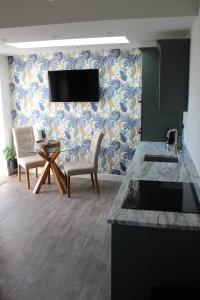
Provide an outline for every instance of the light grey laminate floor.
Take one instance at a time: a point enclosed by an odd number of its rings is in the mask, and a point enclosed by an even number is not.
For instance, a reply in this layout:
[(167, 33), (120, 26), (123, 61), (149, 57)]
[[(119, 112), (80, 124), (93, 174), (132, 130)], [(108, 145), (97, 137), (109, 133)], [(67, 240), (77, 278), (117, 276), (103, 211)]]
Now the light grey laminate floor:
[[(36, 195), (26, 189), (26, 182), (19, 183), (15, 176), (0, 186), (0, 300), (110, 300), (110, 267), (111, 229), (105, 220), (121, 184), (106, 181), (100, 182), (101, 195), (97, 195), (91, 185), (90, 180), (72, 178), (71, 188), (72, 192), (72, 197), (68, 199), (66, 195), (62, 196), (58, 192), (54, 184), (43, 186), (40, 194)], [(32, 176), (31, 181), (33, 188), (35, 180)]]

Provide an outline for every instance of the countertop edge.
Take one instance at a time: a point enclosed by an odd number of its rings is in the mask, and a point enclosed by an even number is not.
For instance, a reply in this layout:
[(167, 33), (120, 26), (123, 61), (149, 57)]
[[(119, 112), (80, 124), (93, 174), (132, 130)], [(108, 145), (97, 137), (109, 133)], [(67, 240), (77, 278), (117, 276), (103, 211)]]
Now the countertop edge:
[[(161, 151), (158, 153), (166, 152), (165, 143), (155, 142), (141, 142), (137, 148), (134, 156), (127, 171), (127, 175), (122, 182), (118, 193), (107, 218), (107, 223), (115, 225), (117, 224), (122, 225), (127, 225), (141, 227), (146, 227), (167, 229), (192, 230), (200, 231), (200, 214), (184, 213), (170, 212), (154, 211), (128, 210), (121, 209), (121, 206), (124, 200), (127, 190), (128, 185), (131, 179), (135, 180), (139, 179), (161, 181), (169, 181), (188, 182), (192, 182), (200, 186), (200, 179), (190, 155), (186, 147), (185, 148), (184, 153), (179, 153), (179, 165), (175, 165), (173, 166), (168, 163), (162, 163), (155, 165), (151, 163), (144, 163), (143, 158), (144, 154), (152, 154)], [(177, 171), (175, 175), (170, 173), (173, 169)], [(152, 177), (155, 173), (155, 178)], [(166, 180), (165, 177), (165, 172), (166, 174)]]

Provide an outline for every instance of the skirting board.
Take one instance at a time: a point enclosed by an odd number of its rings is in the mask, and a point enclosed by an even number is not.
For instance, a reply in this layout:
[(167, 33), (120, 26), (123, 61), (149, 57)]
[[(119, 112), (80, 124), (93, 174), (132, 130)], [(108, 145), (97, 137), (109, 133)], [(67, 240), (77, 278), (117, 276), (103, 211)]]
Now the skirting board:
[[(98, 173), (98, 179), (100, 180), (111, 181), (122, 182), (125, 177), (124, 175), (120, 175), (106, 174)], [(90, 175), (77, 175), (75, 176), (72, 177), (83, 178), (90, 178)], [(31, 173), (35, 173), (35, 169), (31, 169), (30, 172)], [(38, 168), (38, 174), (40, 174), (42, 169)]]
[[(120, 175), (106, 174), (98, 173), (98, 176), (99, 180), (112, 181), (116, 181), (121, 182), (125, 177), (124, 175)], [(77, 175), (75, 176), (72, 177), (81, 178), (90, 178), (90, 175)], [(29, 172), (31, 173), (35, 173), (35, 169), (30, 169)], [(43, 169), (39, 168), (38, 169), (38, 174), (41, 174), (41, 170)]]
[[(120, 175), (106, 174), (98, 173), (98, 178), (99, 180), (112, 181), (122, 182), (125, 177), (126, 176)], [(77, 175), (75, 176), (72, 177), (83, 178), (89, 178), (89, 175)]]

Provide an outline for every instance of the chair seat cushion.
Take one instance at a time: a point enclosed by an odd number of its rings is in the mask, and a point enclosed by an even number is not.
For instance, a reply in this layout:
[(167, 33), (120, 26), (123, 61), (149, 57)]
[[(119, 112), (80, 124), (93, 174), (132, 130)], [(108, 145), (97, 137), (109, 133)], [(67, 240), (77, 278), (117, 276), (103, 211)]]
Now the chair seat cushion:
[(38, 155), (29, 155), (31, 156), (27, 156), (19, 158), (18, 159), (18, 164), (22, 166), (23, 168), (28, 169), (39, 167), (41, 167), (45, 165), (46, 161), (43, 159)]
[(67, 175), (70, 176), (74, 175), (89, 174), (94, 172), (94, 168), (93, 167), (88, 161), (81, 160), (79, 161), (68, 162), (64, 165), (64, 169)]

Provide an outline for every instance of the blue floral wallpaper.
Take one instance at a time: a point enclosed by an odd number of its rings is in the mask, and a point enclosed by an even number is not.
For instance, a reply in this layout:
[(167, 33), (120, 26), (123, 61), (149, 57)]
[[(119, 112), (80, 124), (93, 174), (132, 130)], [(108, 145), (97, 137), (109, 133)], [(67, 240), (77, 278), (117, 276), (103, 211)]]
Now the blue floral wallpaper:
[[(27, 126), (32, 126), (36, 129), (45, 129), (48, 138), (52, 138), (61, 137), (67, 139), (74, 139), (82, 145), (79, 151), (72, 151), (63, 153), (60, 158), (60, 166), (64, 163), (65, 159), (74, 159), (86, 154), (90, 144), (92, 133), (95, 129), (102, 130), (105, 134), (100, 152), (99, 165), (99, 172), (114, 174), (125, 174), (127, 166), (134, 153), (134, 149), (140, 139), (141, 113), (141, 94), (142, 62), (141, 53), (139, 49), (124, 50), (116, 49), (111, 50), (91, 51), (66, 51), (62, 52), (9, 57), (10, 88), (12, 103), (12, 118), (14, 127)], [(89, 69), (98, 67), (100, 76), (100, 101), (97, 103), (49, 103), (48, 76), (48, 70), (81, 69)]]

